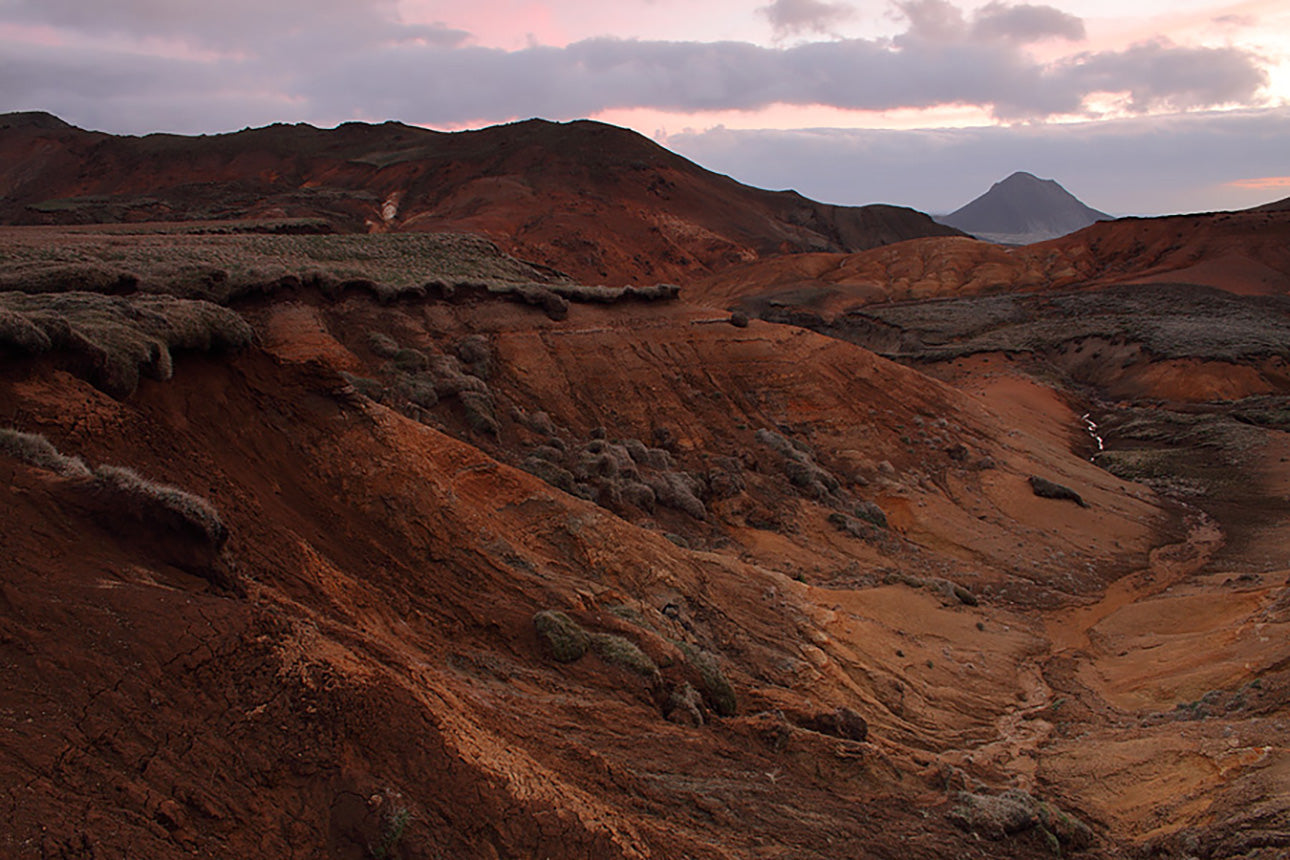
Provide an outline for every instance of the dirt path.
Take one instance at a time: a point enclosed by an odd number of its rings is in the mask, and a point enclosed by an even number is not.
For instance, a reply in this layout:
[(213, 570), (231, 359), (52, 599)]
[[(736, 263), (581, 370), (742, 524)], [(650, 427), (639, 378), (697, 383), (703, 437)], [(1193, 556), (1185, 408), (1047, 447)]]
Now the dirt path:
[(1123, 577), (1110, 585), (1100, 599), (1094, 603), (1053, 614), (1045, 620), (1046, 633), (1052, 645), (1050, 655), (1054, 656), (1067, 651), (1088, 651), (1091, 647), (1089, 633), (1099, 622), (1125, 607), (1158, 594), (1202, 569), (1224, 544), (1224, 532), (1218, 523), (1203, 513), (1197, 512), (1191, 516), (1185, 541), (1155, 548), (1149, 554), (1147, 567)]

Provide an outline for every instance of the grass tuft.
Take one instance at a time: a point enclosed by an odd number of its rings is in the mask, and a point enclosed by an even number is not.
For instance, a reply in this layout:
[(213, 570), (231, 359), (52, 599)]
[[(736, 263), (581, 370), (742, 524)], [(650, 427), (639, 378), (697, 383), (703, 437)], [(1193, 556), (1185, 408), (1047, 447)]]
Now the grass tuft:
[(126, 503), (125, 507), (136, 512), (140, 519), (159, 519), (201, 535), (212, 548), (218, 550), (227, 541), (228, 533), (216, 508), (206, 499), (173, 486), (155, 483), (144, 478), (129, 468), (101, 464), (93, 472), (94, 483), (100, 491), (120, 497)]
[(37, 468), (48, 470), (64, 477), (89, 477), (91, 473), (84, 461), (77, 457), (64, 455), (58, 451), (56, 447), (41, 435), (22, 432), (9, 428), (0, 428), (0, 452), (4, 453)]

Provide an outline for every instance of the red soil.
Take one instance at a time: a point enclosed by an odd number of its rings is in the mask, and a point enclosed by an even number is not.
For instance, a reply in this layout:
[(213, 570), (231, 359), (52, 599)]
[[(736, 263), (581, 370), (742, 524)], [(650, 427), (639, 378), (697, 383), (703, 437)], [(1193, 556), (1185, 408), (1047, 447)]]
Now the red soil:
[[(74, 481), (0, 457), (0, 536), (9, 556), (0, 597), (7, 853), (24, 855), (306, 854), (360, 858), (379, 845), (397, 809), (411, 814), (395, 856), (708, 857), (787, 856), (1031, 857), (1044, 848), (1036, 835), (982, 844), (947, 823), (948, 788), (1022, 786), (1093, 824), (1099, 857), (1164, 833), (1202, 827), (1222, 838), (1245, 796), (1284, 787), (1270, 721), (1239, 711), (1185, 729), (1148, 719), (1212, 685), (1228, 690), (1262, 676), (1261, 703), (1280, 709), (1285, 636), (1222, 633), (1283, 622), (1284, 572), (1235, 590), (1173, 565), (1171, 515), (1150, 492), (1115, 479), (1071, 451), (1078, 418), (1055, 393), (998, 366), (963, 367), (962, 392), (837, 340), (758, 322), (739, 330), (685, 305), (577, 307), (561, 324), (511, 304), (379, 306), (360, 296), (333, 305), (305, 297), (245, 309), (262, 345), (231, 361), (184, 357), (171, 382), (148, 382), (120, 403), (42, 361), (10, 364), (0, 382), (5, 423), (46, 434), (63, 452), (126, 466), (211, 499), (230, 525), (229, 557), (247, 597), (219, 593), (160, 554), (146, 524), (124, 524), (82, 506)], [(673, 427), (681, 465), (744, 451), (765, 462), (754, 428), (793, 427), (829, 466), (889, 512), (892, 539), (872, 545), (842, 535), (773, 473), (749, 472), (749, 490), (714, 505), (706, 524), (668, 512), (634, 524), (506, 466), (527, 432), (505, 416), (499, 441), (471, 436), (451, 410), (436, 415), (458, 439), (356, 397), (335, 374), (375, 364), (363, 343), (373, 327), (428, 348), (469, 330), (496, 345), (496, 396), (528, 411), (540, 408), (577, 438), (602, 425), (612, 439)], [(692, 729), (662, 719), (658, 691), (687, 677), (672, 638), (717, 650), (740, 699), (738, 714)], [(566, 610), (591, 628), (629, 635), (664, 668), (654, 682), (592, 656), (555, 664), (538, 643), (530, 617), (548, 607)], [(856, 709), (871, 727), (863, 744), (803, 729), (799, 721), (839, 706)], [(1091, 507), (1031, 496), (1026, 476), (1040, 473), (1077, 489)], [(948, 576), (981, 596), (975, 609), (908, 583)], [(1159, 655), (1152, 672), (1118, 654), (1131, 644)], [(775, 531), (746, 525), (751, 509), (779, 509)], [(1211, 596), (1203, 615), (1189, 611), (1192, 591), (1161, 593), (1165, 582)], [(681, 531), (701, 550), (685, 550), (662, 538), (662, 529)], [(643, 614), (644, 628), (608, 611), (617, 605)], [(1222, 666), (1193, 659), (1222, 645)], [(894, 584), (862, 585), (875, 570)]]
[(1062, 238), (1014, 249), (966, 238), (919, 239), (855, 254), (816, 254), (788, 256), (729, 270), (691, 285), (694, 299), (728, 307), (740, 299), (762, 296), (810, 297), (801, 303), (820, 313), (833, 314), (869, 302), (984, 294), (1087, 289), (1121, 283), (1194, 283), (1248, 295), (1283, 295), (1290, 291), (1290, 211), (1251, 211), (1102, 222)]

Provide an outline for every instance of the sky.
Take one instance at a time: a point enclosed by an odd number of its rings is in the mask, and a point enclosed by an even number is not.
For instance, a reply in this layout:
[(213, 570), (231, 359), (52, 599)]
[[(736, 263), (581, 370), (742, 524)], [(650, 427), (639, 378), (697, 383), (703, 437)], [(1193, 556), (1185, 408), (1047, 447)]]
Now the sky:
[(80, 127), (119, 133), (213, 133), (278, 122), (400, 121), (448, 131), (534, 117), (558, 120), (589, 118), (630, 127), (704, 166), (760, 187), (793, 188), (814, 199), (843, 204), (896, 203), (939, 214), (959, 207), (1017, 169), (1057, 180), (1091, 206), (1118, 215), (1240, 208), (1290, 196), (1290, 0), (1057, 0), (1057, 5), (984, 0), (473, 0), (0, 0), (0, 110), (47, 110)]

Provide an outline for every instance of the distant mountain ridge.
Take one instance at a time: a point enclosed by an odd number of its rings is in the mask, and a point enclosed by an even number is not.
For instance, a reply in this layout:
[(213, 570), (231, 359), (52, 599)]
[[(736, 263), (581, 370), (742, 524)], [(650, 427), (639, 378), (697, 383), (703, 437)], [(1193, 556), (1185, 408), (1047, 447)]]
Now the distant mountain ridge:
[(952, 226), (979, 238), (1006, 244), (1024, 244), (1056, 238), (1104, 220), (1113, 220), (1112, 216), (1087, 206), (1054, 180), (1039, 178), (1027, 172), (1019, 171), (992, 186), (990, 190), (954, 212), (936, 219), (940, 223)]
[(109, 222), (230, 220), (295, 221), (286, 228), (347, 232), (461, 231), (486, 235), (510, 254), (566, 272), (583, 282), (608, 284), (677, 282), (771, 255), (809, 251), (853, 252), (907, 239), (960, 233), (915, 210), (893, 206), (835, 206), (810, 200), (794, 192), (756, 189), (703, 168), (629, 130), (588, 120), (565, 123), (529, 120), (472, 131), (445, 133), (399, 123), (346, 123), (333, 129), (283, 123), (228, 134), (119, 136), (76, 128), (47, 113), (0, 114), (0, 224), (76, 224)]

